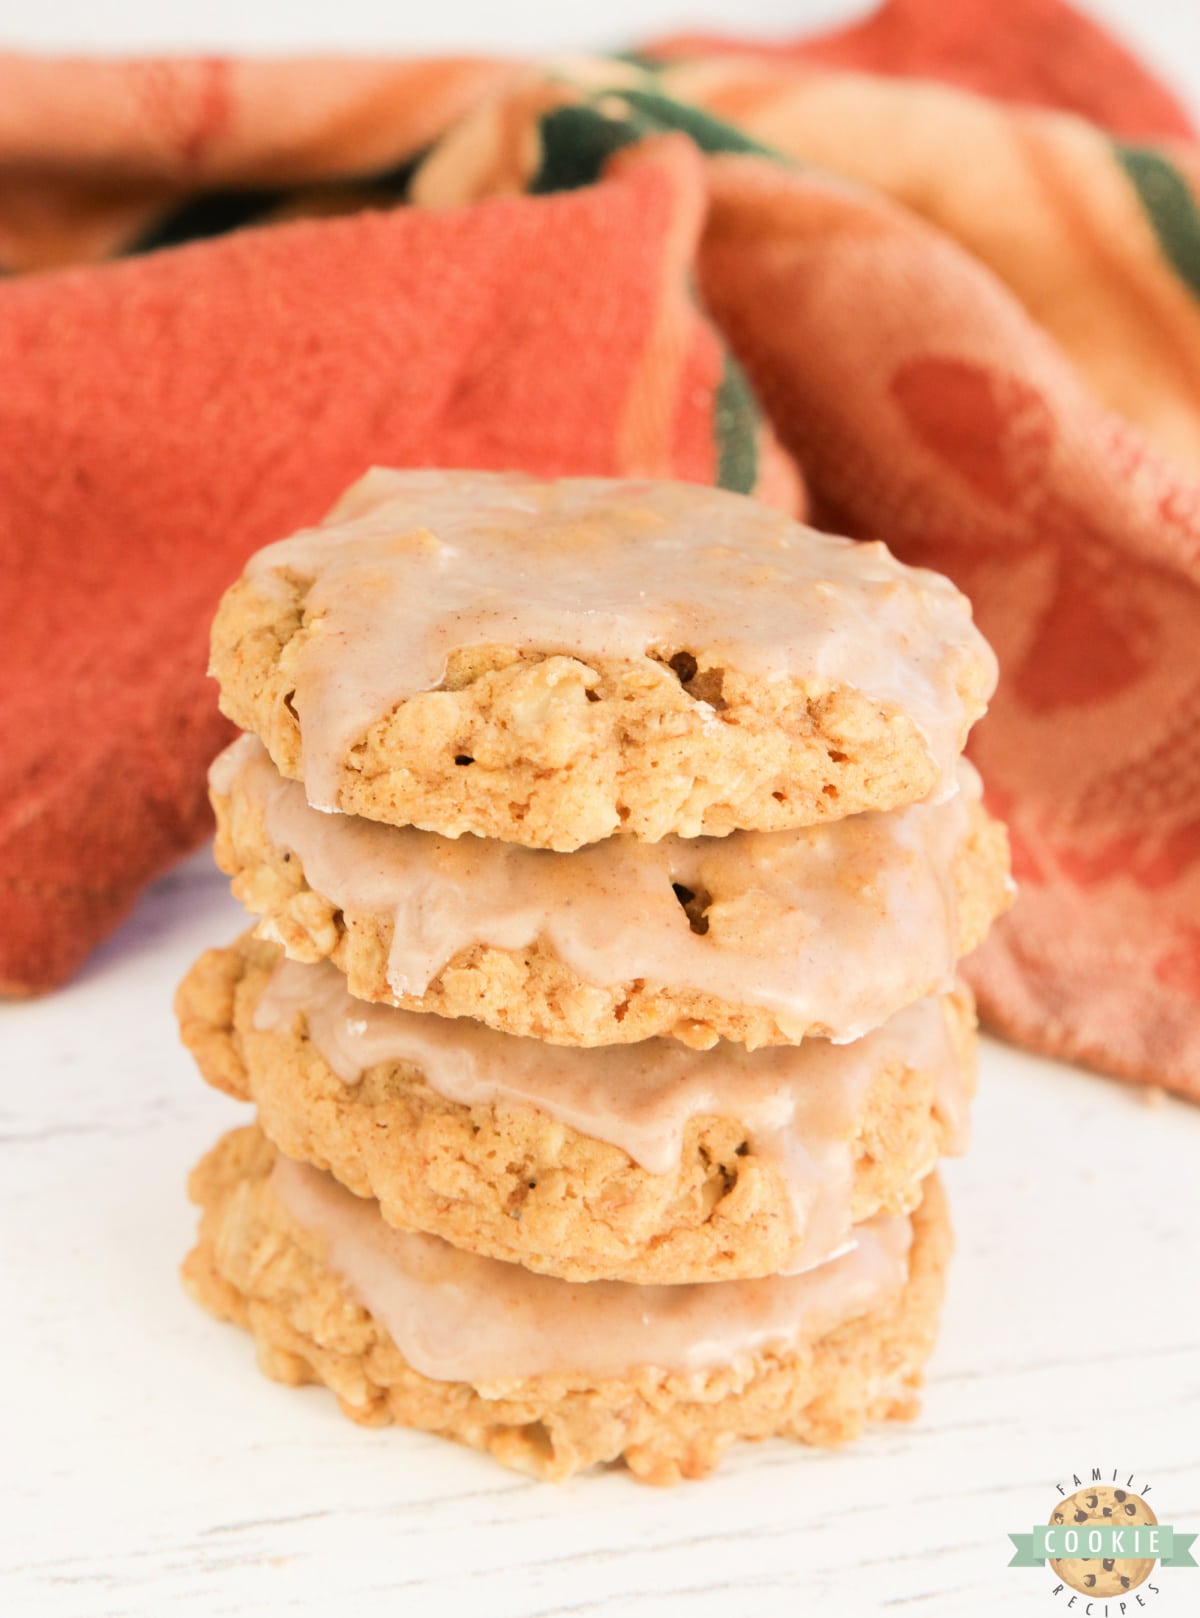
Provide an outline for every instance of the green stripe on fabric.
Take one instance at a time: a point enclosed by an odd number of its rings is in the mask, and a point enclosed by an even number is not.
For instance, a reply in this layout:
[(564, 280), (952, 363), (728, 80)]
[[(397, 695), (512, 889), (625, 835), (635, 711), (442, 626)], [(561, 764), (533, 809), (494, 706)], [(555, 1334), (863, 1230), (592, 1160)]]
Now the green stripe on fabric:
[(715, 402), (714, 427), (717, 455), (717, 482), (720, 487), (747, 495), (753, 491), (758, 473), (758, 435), (760, 423), (759, 411), (747, 378), (733, 355), (727, 355)]
[(1188, 183), (1178, 170), (1158, 152), (1149, 148), (1114, 142), (1117, 158), (1132, 183), (1157, 239), (1161, 252), (1193, 294), (1200, 298), (1200, 211)]
[(608, 159), (617, 151), (643, 138), (666, 133), (683, 133), (705, 154), (738, 153), (760, 155), (784, 164), (787, 159), (741, 133), (738, 129), (692, 106), (651, 89), (617, 85), (603, 93), (604, 110), (595, 104), (595, 91), (588, 100), (557, 108), (540, 120), (542, 160), (529, 188), (533, 195), (573, 189), (595, 182)]
[(645, 55), (635, 49), (610, 53), (611, 60), (636, 67), (645, 72), (652, 75), (664, 72), (669, 64), (666, 60)]
[(541, 163), (529, 186), (530, 193), (535, 195), (575, 189), (595, 182), (608, 159), (617, 151), (637, 140), (640, 133), (628, 122), (608, 118), (589, 105), (570, 105), (555, 109), (540, 119)]
[(784, 161), (780, 154), (745, 135), (733, 125), (716, 118), (694, 106), (655, 91), (623, 87), (614, 92), (645, 122), (646, 132), (680, 132), (689, 136), (702, 151), (709, 154), (728, 153), (749, 153)]
[(121, 247), (121, 254), (132, 256), (194, 241), (211, 239), (249, 227), (270, 223), (281, 209), (298, 203), (298, 217), (331, 201), (341, 209), (349, 198), (353, 209), (389, 206), (406, 200), (413, 177), (427, 153), (423, 152), (397, 165), (335, 179), (282, 187), (200, 190), (163, 214), (156, 221)]

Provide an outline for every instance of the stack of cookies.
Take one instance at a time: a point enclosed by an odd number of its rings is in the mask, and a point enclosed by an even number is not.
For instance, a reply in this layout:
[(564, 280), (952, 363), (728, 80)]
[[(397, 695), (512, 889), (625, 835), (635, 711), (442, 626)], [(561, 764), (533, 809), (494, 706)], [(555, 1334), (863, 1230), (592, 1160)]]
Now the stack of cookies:
[(247, 731), (212, 767), (218, 859), (257, 927), (194, 965), (177, 997), (183, 1036), (207, 1081), (257, 1106), (257, 1123), (223, 1139), (191, 1177), (202, 1226), (184, 1275), (204, 1306), (249, 1328), (271, 1377), (328, 1384), (353, 1419), (437, 1430), (547, 1479), (617, 1459), (653, 1483), (704, 1474), (733, 1440), (777, 1435), (835, 1444), (873, 1419), (907, 1415), (934, 1335), (950, 1238), (935, 1161), (961, 1148), (973, 1078), (974, 1012), (954, 971), (1009, 899), (1006, 841), (960, 751), (994, 684), (994, 663), (962, 596), (942, 577), (901, 566), (884, 547), (821, 535), (741, 497), (683, 484), (375, 470), (350, 490), (323, 525), (260, 551), (220, 605), (212, 656), (223, 708)]

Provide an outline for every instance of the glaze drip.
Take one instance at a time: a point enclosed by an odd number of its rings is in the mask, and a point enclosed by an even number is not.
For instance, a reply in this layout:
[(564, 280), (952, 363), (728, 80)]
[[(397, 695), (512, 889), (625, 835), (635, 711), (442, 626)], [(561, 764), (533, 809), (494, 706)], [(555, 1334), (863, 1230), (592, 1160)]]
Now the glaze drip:
[(308, 581), (305, 618), (310, 632), (293, 664), (295, 709), (302, 729), (306, 795), (319, 808), (337, 807), (337, 773), (348, 752), (400, 701), (440, 686), (452, 651), (488, 645), (592, 659), (687, 656), (761, 677), (802, 679), (816, 695), (844, 685), (909, 717), (919, 730), (948, 792), (968, 720), (961, 691), (968, 670), (983, 668), (994, 686), (995, 659), (972, 623), (968, 601), (943, 576), (900, 564), (880, 542), (860, 543), (821, 533), (744, 497), (684, 483), (569, 479), (546, 482), (512, 474), (373, 470), (349, 490), (324, 523), (257, 552), (245, 571), (261, 590), (284, 577)]
[(279, 1156), (271, 1172), (271, 1188), (291, 1217), (325, 1244), (325, 1259), (360, 1304), (384, 1327), (408, 1364), (431, 1380), (468, 1382), (480, 1389), (534, 1376), (577, 1375), (591, 1379), (622, 1378), (641, 1368), (701, 1373), (762, 1349), (793, 1349), (894, 1300), (905, 1282), (912, 1227), (908, 1218), (876, 1218), (857, 1227), (853, 1249), (800, 1276), (669, 1286), (639, 1286), (618, 1282), (569, 1283), (454, 1248), (436, 1237), (400, 1232), (384, 1224), (373, 1201), (355, 1197), (327, 1174)]
[[(815, 1032), (842, 1042), (859, 1038), (916, 998), (952, 987), (956, 959), (955, 855), (967, 832), (970, 806), (981, 795), (978, 777), (966, 762), (959, 765), (960, 791), (951, 799), (784, 832), (736, 832), (724, 838), (666, 838), (651, 844), (617, 837), (566, 854), (466, 836), (457, 840), (310, 808), (301, 785), (281, 777), (257, 740), (245, 736), (217, 760), (210, 779), (216, 796), (242, 793), (260, 807), (271, 843), (299, 859), (308, 885), (346, 913), (387, 916), (393, 926), (386, 977), (394, 995), (419, 997), (449, 961), (478, 944), (518, 952), (541, 940), (586, 983), (608, 987), (640, 979), (657, 988), (705, 991), (726, 1002), (767, 1008), (791, 1040)], [(708, 897), (700, 933), (675, 889)]]
[(376, 1064), (407, 1064), (438, 1094), (463, 1106), (510, 1103), (534, 1107), (581, 1134), (616, 1146), (651, 1174), (665, 1174), (678, 1166), (688, 1123), (701, 1115), (734, 1119), (743, 1126), (754, 1155), (779, 1166), (792, 1208), (793, 1238), (785, 1269), (791, 1274), (823, 1262), (845, 1245), (851, 1233), (856, 1138), (873, 1087), (889, 1069), (907, 1068), (929, 1076), (936, 1106), (959, 1129), (965, 1118), (969, 1078), (949, 1025), (950, 1006), (938, 997), (918, 1001), (862, 1040), (838, 1047), (819, 1039), (752, 1052), (726, 1041), (707, 1051), (695, 1051), (670, 1038), (588, 1049), (554, 1046), (497, 1032), (469, 1019), (446, 1019), (358, 1001), (350, 996), (341, 973), (328, 962), (309, 965), (281, 959), (255, 1005), (252, 1024), (259, 1031), (289, 1033), (302, 1017), (310, 1040), (332, 1071), (349, 1086)]

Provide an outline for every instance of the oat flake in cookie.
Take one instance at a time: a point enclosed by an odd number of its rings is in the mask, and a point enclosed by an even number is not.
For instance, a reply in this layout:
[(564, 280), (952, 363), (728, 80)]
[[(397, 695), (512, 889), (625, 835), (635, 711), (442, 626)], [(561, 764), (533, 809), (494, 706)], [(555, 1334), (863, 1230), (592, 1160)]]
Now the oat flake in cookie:
[(280, 772), (303, 783), (313, 805), (456, 836), (466, 832), (565, 852), (622, 830), (642, 839), (789, 828), (951, 793), (955, 759), (995, 685), (995, 660), (973, 625), (967, 600), (941, 576), (901, 565), (880, 543), (860, 544), (819, 533), (738, 495), (679, 483), (585, 479), (550, 482), (500, 473), (374, 471), (350, 489), (323, 524), (258, 552), (223, 601), (213, 629), (212, 663), (225, 713), (261, 737)]

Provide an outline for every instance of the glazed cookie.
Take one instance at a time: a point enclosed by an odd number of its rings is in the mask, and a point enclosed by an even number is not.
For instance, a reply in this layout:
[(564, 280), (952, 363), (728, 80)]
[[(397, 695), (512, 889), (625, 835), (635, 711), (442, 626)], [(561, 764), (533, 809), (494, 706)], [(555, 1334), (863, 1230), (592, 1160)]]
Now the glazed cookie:
[(334, 959), (355, 997), (487, 1022), (502, 1031), (563, 1044), (629, 1043), (665, 1033), (702, 1048), (723, 1037), (754, 1047), (820, 1035), (848, 1041), (878, 1026), (909, 1002), (952, 986), (957, 957), (974, 947), (1010, 899), (1006, 834), (981, 808), (977, 775), (960, 764), (962, 790), (952, 799), (785, 832), (645, 843), (619, 837), (567, 855), (475, 838), (452, 839), (311, 809), (299, 784), (281, 778), (256, 740), (245, 736), (215, 762), (210, 779), (218, 825), (216, 858), (261, 929), (297, 960)]
[[(1158, 1518), (1142, 1498), (1124, 1489), (1102, 1484), (1079, 1490), (1061, 1503), (1050, 1516), (1050, 1523), (1078, 1527), (1081, 1531), (1092, 1525), (1118, 1525), (1155, 1524)], [(1049, 1563), (1074, 1590), (1096, 1598), (1118, 1597), (1142, 1584), (1154, 1568), (1155, 1558), (1061, 1558)]]
[(352, 487), (323, 524), (258, 552), (223, 600), (213, 627), (211, 665), (225, 713), (262, 738), (281, 773), (304, 782), (310, 803), (384, 822), (566, 851), (622, 831), (640, 839), (787, 828), (917, 801), (953, 788), (954, 761), (995, 686), (995, 659), (972, 624), (968, 602), (941, 576), (901, 565), (880, 543), (860, 544), (819, 533), (740, 496), (688, 484), (597, 480), (541, 481), (497, 473), (376, 470)]
[(209, 1083), (257, 1104), (259, 1124), (282, 1152), (326, 1170), (359, 1196), (376, 1198), (390, 1225), (437, 1234), (459, 1247), (577, 1282), (599, 1279), (668, 1284), (760, 1276), (812, 1267), (844, 1246), (854, 1226), (878, 1212), (908, 1212), (940, 1153), (965, 1147), (966, 1111), (974, 1083), (973, 1020), (968, 992), (917, 1002), (865, 1039), (842, 1047), (818, 1040), (751, 1053), (728, 1043), (701, 1053), (668, 1039), (584, 1051), (513, 1038), (466, 1019), (449, 1020), (351, 1000), (335, 967), (288, 962), (276, 946), (245, 937), (229, 949), (208, 951), (191, 969), (176, 998), (182, 1034)]
[(576, 1286), (389, 1228), (372, 1202), (354, 1197), (328, 1176), (279, 1156), (257, 1128), (227, 1135), (193, 1172), (189, 1191), (203, 1209), (198, 1244), (183, 1267), (188, 1289), (211, 1313), (249, 1328), (264, 1372), (285, 1383), (323, 1382), (334, 1390), (346, 1415), (369, 1426), (396, 1423), (442, 1434), (488, 1452), (508, 1467), (557, 1481), (592, 1465), (623, 1460), (638, 1479), (663, 1484), (706, 1474), (734, 1440), (780, 1436), (831, 1446), (855, 1437), (868, 1420), (912, 1416), (921, 1369), (932, 1347), (951, 1239), (936, 1177), (911, 1218), (875, 1220), (859, 1228), (855, 1249), (802, 1276), (648, 1289), (611, 1281)]

